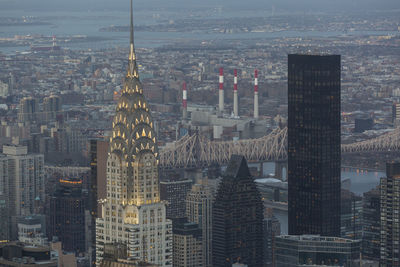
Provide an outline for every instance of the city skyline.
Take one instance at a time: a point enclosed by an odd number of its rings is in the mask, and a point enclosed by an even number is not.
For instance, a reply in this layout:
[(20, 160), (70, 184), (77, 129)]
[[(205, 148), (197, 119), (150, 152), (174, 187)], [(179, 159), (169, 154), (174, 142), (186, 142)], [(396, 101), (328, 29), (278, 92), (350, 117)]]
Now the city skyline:
[(400, 86), (400, 7), (398, 2), (365, 0), (330, 2), (308, 0), (301, 2), (252, 0), (246, 3), (234, 0), (228, 4), (222, 1), (130, 1), (107, 2), (91, 0), (65, 3), (43, 0), (28, 3), (24, 0), (0, 1), (0, 260), (0, 264), (15, 264), (80, 267), (132, 266), (217, 267), (287, 267), (318, 264), (324, 265), (372, 266), (397, 264), (396, 247), (399, 217), (395, 200), (398, 194), (396, 158), (400, 158)]

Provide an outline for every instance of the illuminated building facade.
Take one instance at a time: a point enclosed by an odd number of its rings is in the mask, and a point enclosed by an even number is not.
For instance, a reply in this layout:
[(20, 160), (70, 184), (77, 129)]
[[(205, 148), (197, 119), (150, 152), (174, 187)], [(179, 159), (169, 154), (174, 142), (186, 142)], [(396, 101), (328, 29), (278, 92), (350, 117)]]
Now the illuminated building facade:
[(113, 122), (112, 136), (110, 142), (106, 173), (107, 177), (107, 198), (103, 200), (102, 211), (102, 217), (96, 220), (96, 263), (99, 267), (103, 257), (104, 245), (111, 243), (122, 243), (127, 245), (127, 257), (167, 267), (172, 265), (172, 222), (166, 218), (166, 204), (160, 201), (159, 179), (158, 172), (158, 150), (153, 121), (148, 104), (143, 94), (143, 89), (139, 78), (134, 47), (132, 4), (131, 0), (131, 29), (129, 63), (122, 91), (116, 108), (116, 112)]
[(100, 265), (100, 267), (159, 267), (159, 265), (153, 264), (131, 259), (128, 258), (127, 251), (127, 247), (125, 244), (117, 243), (112, 243), (110, 244), (106, 244), (104, 247), (104, 257)]

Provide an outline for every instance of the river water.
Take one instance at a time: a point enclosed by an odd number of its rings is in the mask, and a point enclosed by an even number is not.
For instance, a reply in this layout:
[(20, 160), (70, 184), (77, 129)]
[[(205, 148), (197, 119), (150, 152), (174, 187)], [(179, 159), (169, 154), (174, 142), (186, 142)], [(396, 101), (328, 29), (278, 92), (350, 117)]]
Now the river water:
[[(361, 168), (356, 168), (343, 167), (341, 174), (341, 181), (348, 179), (351, 181), (350, 190), (358, 195), (361, 195), (366, 192), (376, 187), (379, 183), (381, 177), (385, 177), (385, 172), (381, 171), (374, 171), (368, 170)], [(274, 214), (281, 223), (281, 234), (288, 234), (288, 217), (287, 211), (278, 210), (274, 209)], [(270, 162), (263, 164), (263, 171), (264, 175), (273, 174), (275, 171), (275, 164)], [(253, 164), (248, 164), (251, 166)]]
[[(342, 181), (349, 179), (351, 184), (349, 189), (356, 194), (361, 195), (366, 192), (376, 187), (379, 183), (381, 177), (385, 177), (385, 172), (376, 170), (377, 171), (354, 167), (342, 167), (341, 176)], [(271, 162), (268, 162), (263, 164), (263, 171), (264, 177), (275, 173), (275, 164)], [(286, 171), (284, 170), (282, 175), (286, 176)], [(253, 164), (249, 164), (249, 166), (257, 166)]]
[[(63, 36), (84, 35), (88, 37), (100, 37), (106, 39), (102, 41), (91, 41), (83, 43), (67, 44), (58, 44), (64, 47), (74, 49), (93, 49), (114, 48), (120, 46), (125, 47), (130, 38), (128, 32), (100, 32), (99, 29), (113, 25), (128, 25), (129, 19), (129, 13), (117, 11), (73, 12), (60, 12), (18, 11), (0, 10), (0, 17), (14, 17), (31, 16), (43, 18), (51, 25), (21, 26), (0, 26), (0, 38), (9, 38), (18, 35), (24, 35)], [(276, 38), (297, 37), (333, 37), (342, 36), (343, 32), (331, 31), (326, 32), (316, 31), (295, 31), (261, 32), (235, 33), (230, 34), (218, 33), (176, 32), (141, 32), (137, 31), (135, 34), (135, 40), (137, 47), (152, 48), (183, 41), (239, 40)], [(135, 14), (135, 23), (138, 25), (149, 25), (159, 23), (160, 19), (160, 14), (150, 11), (142, 11)], [(345, 34), (353, 36), (398, 34), (398, 32), (366, 31), (354, 31)], [(17, 51), (24, 51), (29, 50), (29, 47), (1, 47), (0, 51), (6, 54), (11, 54)], [(161, 14), (162, 18), (169, 18), (170, 14)]]

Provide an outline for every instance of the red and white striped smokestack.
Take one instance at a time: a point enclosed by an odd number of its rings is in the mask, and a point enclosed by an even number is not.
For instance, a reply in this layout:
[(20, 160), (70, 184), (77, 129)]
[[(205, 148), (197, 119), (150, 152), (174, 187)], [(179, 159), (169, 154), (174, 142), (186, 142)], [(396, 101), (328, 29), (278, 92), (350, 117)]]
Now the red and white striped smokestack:
[(187, 89), (186, 82), (184, 82), (182, 88), (182, 113), (183, 111), (182, 115), (182, 119), (184, 120), (187, 120)]
[(259, 115), (258, 95), (258, 71), (259, 70), (255, 69), (254, 76), (254, 118), (257, 119), (258, 119)]
[(222, 114), (224, 110), (224, 91), (223, 87), (224, 79), (223, 73), (223, 69), (221, 66), (219, 73), (219, 112), (220, 112), (222, 116)]
[(237, 117), (238, 117), (238, 100), (237, 83), (237, 69), (234, 69), (234, 97), (233, 101), (234, 99), (233, 108), (234, 116)]

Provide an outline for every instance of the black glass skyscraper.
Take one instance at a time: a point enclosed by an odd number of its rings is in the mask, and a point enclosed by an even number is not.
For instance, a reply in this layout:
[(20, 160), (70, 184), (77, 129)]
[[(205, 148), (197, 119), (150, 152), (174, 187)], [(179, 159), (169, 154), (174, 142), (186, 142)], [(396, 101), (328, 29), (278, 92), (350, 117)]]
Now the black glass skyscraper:
[(250, 267), (263, 267), (263, 205), (260, 194), (251, 175), (246, 161), (243, 156), (233, 155), (227, 167), (226, 171), (220, 184), (218, 190), (213, 206), (212, 247), (213, 266), (224, 267), (231, 267), (233, 263), (243, 263)]
[(83, 189), (82, 179), (60, 179), (59, 183), (57, 184), (56, 189), (50, 198), (50, 202), (49, 217), (50, 221), (49, 238), (58, 237), (62, 244), (62, 250), (69, 252), (81, 253), (86, 251), (85, 242), (86, 238), (85, 225), (85, 212), (88, 197), (86, 192)]
[(289, 235), (318, 234), (325, 236), (340, 236), (340, 196), (341, 192), (340, 173), (341, 152), (340, 147), (340, 83), (341, 71), (340, 55), (303, 55), (293, 54), (288, 56), (288, 194)]

